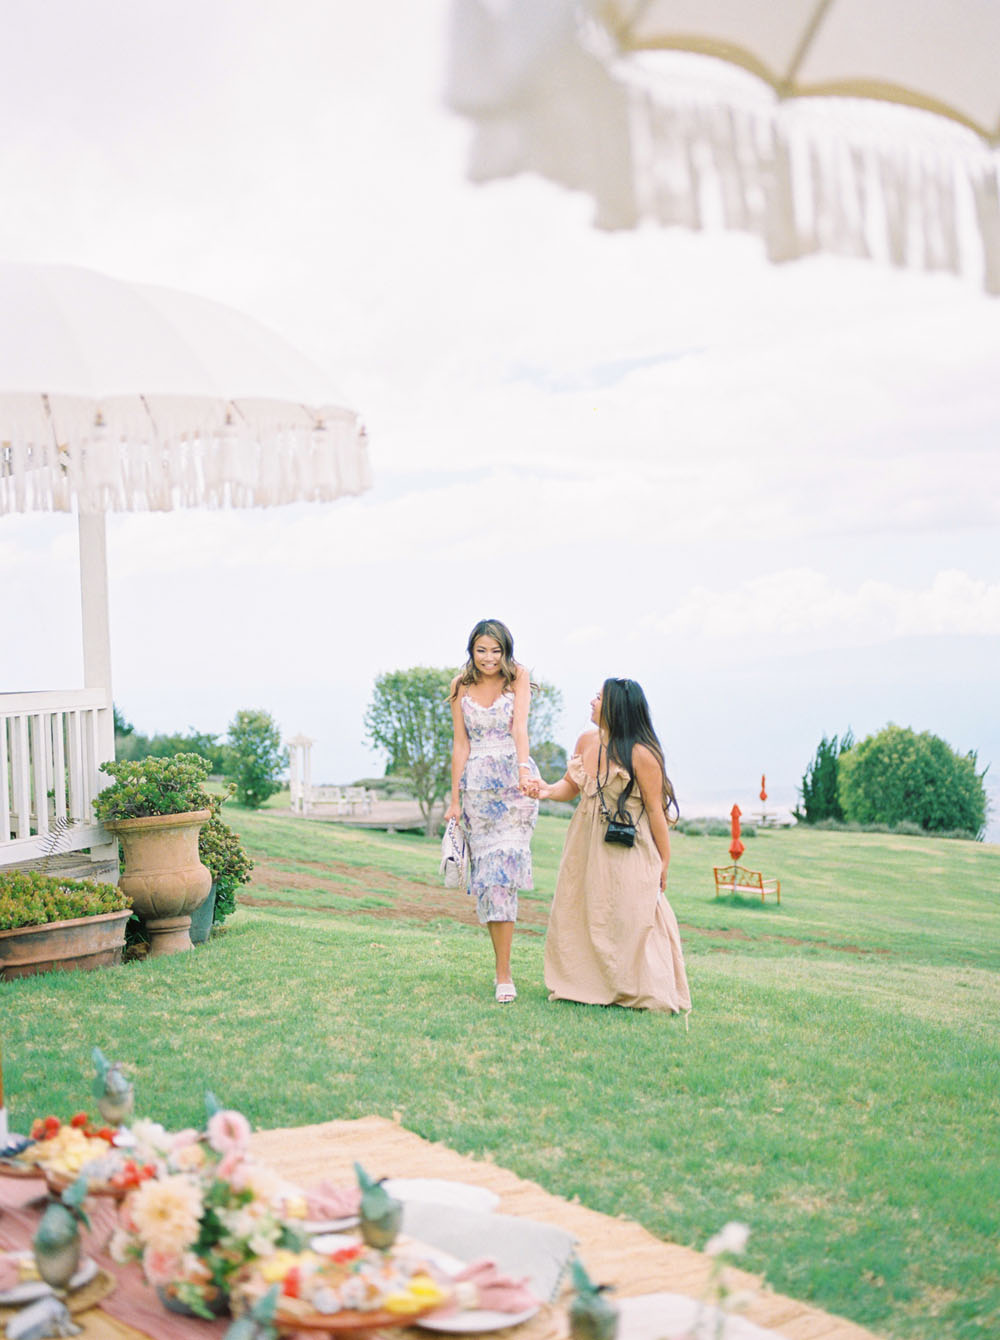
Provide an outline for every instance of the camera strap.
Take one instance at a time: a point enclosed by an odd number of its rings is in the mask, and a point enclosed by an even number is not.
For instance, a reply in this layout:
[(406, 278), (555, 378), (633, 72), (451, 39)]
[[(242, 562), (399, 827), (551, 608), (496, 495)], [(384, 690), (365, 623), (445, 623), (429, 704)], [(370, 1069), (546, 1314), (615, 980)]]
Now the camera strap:
[[(625, 820), (618, 820), (610, 812), (605, 801), (600, 779), (601, 759), (603, 748), (603, 742), (600, 742), (599, 747), (596, 778), (597, 796), (602, 816), (606, 822), (626, 822), (636, 827), (637, 821), (633, 820), (629, 812), (625, 811)], [(609, 753), (608, 770), (605, 776), (606, 783), (610, 776), (610, 755)], [(640, 820), (644, 811), (644, 799), (641, 803)]]

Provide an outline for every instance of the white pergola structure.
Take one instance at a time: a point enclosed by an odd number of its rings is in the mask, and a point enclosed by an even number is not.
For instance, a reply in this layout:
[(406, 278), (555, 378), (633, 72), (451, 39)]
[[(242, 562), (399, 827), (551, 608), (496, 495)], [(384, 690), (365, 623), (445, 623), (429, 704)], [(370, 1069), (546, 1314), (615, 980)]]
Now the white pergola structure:
[(311, 748), (316, 741), (300, 733), (288, 740), (290, 783), (290, 807), (294, 813), (305, 814), (309, 812), (312, 787), (311, 778)]
[(0, 683), (0, 866), (87, 849), (95, 862), (116, 853), (94, 818), (93, 799), (106, 781), (98, 766), (114, 757), (114, 741), (105, 521), (107, 511), (264, 506), (302, 500), (329, 501), (370, 487), (365, 433), (353, 411), (333, 401), (326, 375), (277, 336), (242, 313), (193, 295), (120, 281), (76, 267), (0, 265), (0, 512), (74, 511), (78, 518), (83, 645), (83, 686), (63, 691), (5, 693)]

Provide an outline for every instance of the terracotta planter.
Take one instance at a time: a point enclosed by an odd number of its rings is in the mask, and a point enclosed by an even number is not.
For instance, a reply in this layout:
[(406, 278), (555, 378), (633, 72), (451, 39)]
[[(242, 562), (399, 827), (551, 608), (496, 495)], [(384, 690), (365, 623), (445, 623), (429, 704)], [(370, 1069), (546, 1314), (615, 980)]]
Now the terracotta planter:
[(150, 937), (150, 957), (192, 948), (189, 932), (191, 911), (206, 899), (212, 884), (211, 872), (199, 860), (198, 833), (211, 814), (206, 809), (180, 814), (107, 821), (103, 826), (118, 837), (124, 850), (124, 870), (119, 882), (120, 889), (132, 898), (134, 910), (143, 920)]
[(55, 970), (88, 969), (120, 963), (125, 939), (125, 926), (132, 912), (126, 909), (121, 911), (0, 931), (0, 980)]

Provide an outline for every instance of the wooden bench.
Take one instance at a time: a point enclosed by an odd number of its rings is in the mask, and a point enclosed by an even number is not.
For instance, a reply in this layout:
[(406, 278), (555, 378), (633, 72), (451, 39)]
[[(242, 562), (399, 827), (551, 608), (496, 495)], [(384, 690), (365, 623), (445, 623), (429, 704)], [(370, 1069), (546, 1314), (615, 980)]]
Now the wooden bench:
[(763, 903), (767, 893), (773, 893), (780, 905), (780, 881), (775, 878), (766, 878), (759, 872), (750, 870), (738, 865), (731, 865), (726, 867), (714, 867), (714, 874), (717, 898), (721, 893), (754, 894), (759, 893)]

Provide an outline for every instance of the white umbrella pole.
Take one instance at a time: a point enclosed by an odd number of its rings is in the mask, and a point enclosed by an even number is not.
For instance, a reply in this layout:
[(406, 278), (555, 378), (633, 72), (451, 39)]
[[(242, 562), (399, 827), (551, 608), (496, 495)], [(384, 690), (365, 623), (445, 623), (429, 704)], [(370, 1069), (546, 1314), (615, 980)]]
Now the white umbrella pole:
[[(104, 512), (81, 512), (78, 516), (84, 675), (85, 688), (100, 689), (105, 697), (106, 706), (97, 713), (93, 785), (98, 788), (98, 764), (115, 759), (115, 755), (106, 541), (106, 521)], [(113, 859), (117, 853), (117, 843), (112, 842), (102, 847), (92, 848), (91, 855), (93, 860)]]

